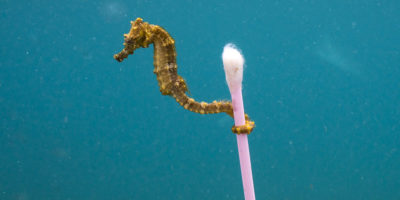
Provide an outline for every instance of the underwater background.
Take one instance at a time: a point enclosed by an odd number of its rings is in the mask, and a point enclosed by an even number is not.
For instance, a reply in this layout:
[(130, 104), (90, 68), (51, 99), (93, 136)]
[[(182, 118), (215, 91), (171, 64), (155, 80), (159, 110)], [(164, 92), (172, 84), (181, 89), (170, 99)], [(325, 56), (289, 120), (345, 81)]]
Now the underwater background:
[(242, 51), (246, 60), (243, 91), (245, 110), (257, 124), (249, 139), (255, 189), (257, 199), (333, 199), (400, 200), (400, 2), (395, 0), (279, 1), (170, 1), (162, 0), (116, 1), (90, 0), (48, 1), (40, 0), (22, 1), (0, 0), (0, 200), (66, 199), (244, 199), (235, 135), (229, 131), (234, 122), (227, 114), (201, 115), (184, 110), (173, 98), (160, 94), (153, 68), (153, 48), (138, 50), (122, 63), (115, 62), (112, 55), (122, 50), (123, 34), (129, 32), (131, 20), (141, 17), (147, 22), (164, 27), (175, 40), (179, 73), (187, 82), (192, 97), (199, 101), (230, 100), (230, 95), (225, 80), (221, 57), (223, 46), (229, 42), (235, 43)]

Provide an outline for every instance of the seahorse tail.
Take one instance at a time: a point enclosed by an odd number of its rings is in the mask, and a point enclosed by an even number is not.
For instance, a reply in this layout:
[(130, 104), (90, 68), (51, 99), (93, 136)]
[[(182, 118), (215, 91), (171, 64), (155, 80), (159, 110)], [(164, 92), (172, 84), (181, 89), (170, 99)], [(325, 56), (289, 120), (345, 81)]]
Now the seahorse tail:
[[(195, 101), (194, 99), (187, 96), (186, 93), (182, 92), (175, 92), (177, 91), (173, 92), (171, 96), (175, 98), (178, 103), (184, 108), (190, 111), (202, 114), (209, 114), (225, 112), (233, 118), (233, 108), (231, 102), (225, 101), (213, 101), (212, 103), (200, 102)], [(232, 128), (232, 132), (238, 134), (250, 134), (254, 128), (256, 124), (252, 121), (251, 121), (247, 114), (245, 114), (245, 125), (239, 126), (233, 126)]]
[(175, 98), (178, 103), (184, 108), (190, 111), (202, 114), (208, 114), (226, 112), (232, 112), (232, 105), (230, 102), (224, 101), (213, 101), (212, 103), (202, 102), (198, 102), (196, 101), (192, 98), (188, 97), (186, 93), (179, 91), (177, 92), (173, 92), (171, 96)]
[(255, 124), (253, 120), (252, 122), (247, 114), (245, 114), (245, 125), (239, 126), (232, 126), (232, 132), (238, 134), (250, 134), (254, 128), (255, 126)]

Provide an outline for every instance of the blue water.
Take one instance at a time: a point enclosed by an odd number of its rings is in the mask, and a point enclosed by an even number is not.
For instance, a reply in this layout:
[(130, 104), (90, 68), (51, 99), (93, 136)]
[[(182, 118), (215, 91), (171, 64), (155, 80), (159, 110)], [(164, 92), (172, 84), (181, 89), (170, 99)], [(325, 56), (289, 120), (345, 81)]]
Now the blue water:
[(152, 49), (141, 49), (120, 64), (113, 59), (113, 54), (122, 50), (123, 34), (129, 31), (131, 21), (141, 16), (145, 21), (163, 26), (176, 40), (179, 72), (186, 80), (192, 96), (199, 101), (211, 101), (217, 99), (229, 99), (221, 58), (223, 46), (232, 41), (242, 50), (246, 60), (243, 92), (246, 111), (256, 123), (256, 128), (249, 138), (255, 188), (257, 199), (327, 199), (400, 200), (400, 2), (395, 0), (277, 1), (112, 1), (77, 1), (15, 1), (1, 0), (0, 8), (0, 199), (8, 200), (136, 199), (244, 199), (235, 137), (229, 130), (234, 121), (225, 114), (201, 115), (184, 110), (171, 98), (160, 94), (153, 70)]

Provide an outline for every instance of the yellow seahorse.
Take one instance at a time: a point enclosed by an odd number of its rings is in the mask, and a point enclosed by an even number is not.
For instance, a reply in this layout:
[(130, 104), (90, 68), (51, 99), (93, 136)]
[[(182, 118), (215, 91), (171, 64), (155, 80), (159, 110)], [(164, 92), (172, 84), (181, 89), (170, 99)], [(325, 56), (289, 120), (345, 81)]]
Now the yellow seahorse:
[[(131, 28), (129, 33), (124, 35), (124, 49), (119, 53), (114, 55), (115, 59), (120, 62), (127, 58), (129, 54), (133, 54), (136, 49), (141, 47), (146, 48), (152, 43), (154, 47), (154, 73), (156, 74), (160, 91), (164, 95), (169, 95), (176, 99), (177, 102), (186, 109), (196, 113), (205, 114), (225, 112), (233, 118), (233, 110), (231, 102), (225, 101), (214, 101), (211, 103), (201, 102), (197, 102), (192, 98), (188, 97), (186, 93), (188, 90), (187, 86), (183, 78), (177, 74), (176, 54), (174, 41), (167, 31), (157, 25), (153, 25), (143, 21), (141, 18), (137, 18), (135, 21), (131, 21)], [(232, 132), (239, 134), (250, 134), (255, 125), (253, 121), (250, 121), (248, 115), (245, 115), (246, 121), (245, 125), (232, 127)]]

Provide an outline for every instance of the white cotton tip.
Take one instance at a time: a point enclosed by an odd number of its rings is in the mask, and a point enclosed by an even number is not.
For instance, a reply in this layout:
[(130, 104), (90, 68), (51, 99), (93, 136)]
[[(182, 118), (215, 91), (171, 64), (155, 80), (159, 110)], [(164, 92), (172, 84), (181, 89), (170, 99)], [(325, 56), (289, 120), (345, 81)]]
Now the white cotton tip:
[(244, 59), (242, 55), (235, 45), (231, 43), (228, 43), (224, 48), (222, 55), (222, 57), (227, 83), (231, 91), (238, 88), (241, 88), (243, 77), (243, 69)]

